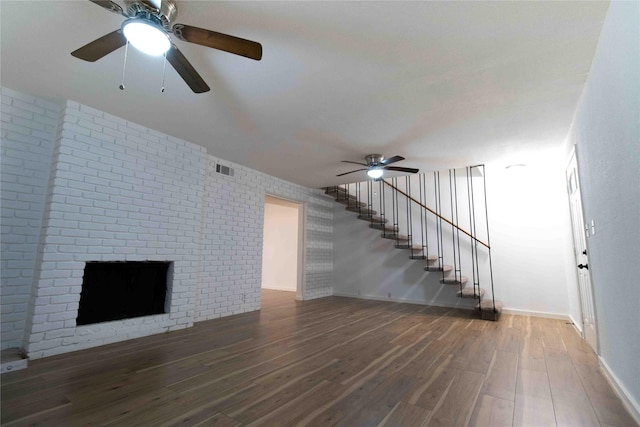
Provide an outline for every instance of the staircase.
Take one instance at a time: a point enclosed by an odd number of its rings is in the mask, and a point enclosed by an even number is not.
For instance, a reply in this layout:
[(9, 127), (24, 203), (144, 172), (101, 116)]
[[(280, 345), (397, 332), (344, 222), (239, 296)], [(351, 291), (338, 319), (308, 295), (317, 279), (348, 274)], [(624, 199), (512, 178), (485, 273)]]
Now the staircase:
[[(381, 231), (381, 238), (395, 240), (395, 249), (407, 251), (410, 259), (424, 263), (424, 270), (440, 274), (440, 283), (456, 290), (457, 298), (477, 299), (476, 309), (482, 319), (497, 321), (502, 311), (502, 302), (495, 299), (489, 240), (484, 181), (484, 165), (464, 168), (464, 173), (453, 169), (448, 171), (449, 183), (441, 183), (441, 172), (434, 172), (432, 177), (424, 174), (365, 182), (325, 188), (325, 193), (335, 198), (336, 202), (345, 205), (347, 211), (353, 212), (358, 220), (367, 221), (371, 229)], [(483, 231), (478, 224), (476, 202), (481, 199), (484, 204), (486, 235), (487, 244), (477, 236)], [(488, 291), (480, 286), (481, 275), (490, 285)], [(471, 280), (462, 274), (462, 263), (472, 276)], [(482, 178), (482, 186), (473, 186), (479, 174)], [(445, 207), (442, 202), (443, 197), (449, 199), (449, 206)], [(460, 226), (464, 222), (468, 224), (469, 232)], [(434, 203), (435, 209), (428, 208), (427, 202)], [(479, 262), (481, 250), (484, 259), (489, 261)], [(460, 213), (464, 210), (469, 211), (467, 215)]]

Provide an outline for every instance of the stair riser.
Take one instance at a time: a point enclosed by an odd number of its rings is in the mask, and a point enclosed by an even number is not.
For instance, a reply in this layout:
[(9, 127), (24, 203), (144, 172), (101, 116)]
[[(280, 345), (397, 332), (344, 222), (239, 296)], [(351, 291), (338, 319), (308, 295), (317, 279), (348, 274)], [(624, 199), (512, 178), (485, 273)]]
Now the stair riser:
[(454, 277), (441, 279), (440, 281), (442, 284), (451, 285), (457, 285), (457, 286), (466, 284), (468, 282), (468, 278), (467, 278), (463, 276), (461, 279), (457, 279)]
[(348, 206), (352, 206), (356, 207), (358, 206), (367, 208), (367, 204), (363, 202), (359, 202), (358, 203), (356, 199), (348, 199), (350, 200), (344, 199), (336, 199), (336, 202)]
[(473, 287), (471, 287), (463, 289), (463, 291), (458, 291), (456, 295), (460, 298), (471, 299), (480, 299), (484, 296), (485, 292), (484, 289), (476, 290), (473, 289)]
[(389, 240), (406, 241), (408, 241), (408, 237), (400, 235), (400, 236), (389, 233), (388, 234), (384, 235), (386, 234), (381, 235), (381, 237)]
[[(434, 265), (427, 265), (424, 269), (425, 271), (440, 272), (444, 272), (445, 276), (449, 274), (453, 271), (453, 267), (449, 265), (440, 266)], [(438, 261), (436, 256), (435, 259), (430, 258), (428, 262), (430, 263)]]
[(373, 215), (377, 215), (378, 212), (374, 210), (370, 211), (369, 211), (364, 207), (359, 208), (355, 206), (349, 206), (345, 209), (351, 212), (357, 213), (361, 215), (369, 215), (369, 214)]
[(395, 233), (398, 231), (398, 227), (391, 227), (391, 226), (373, 223), (369, 225), (370, 228), (380, 230), (386, 230), (387, 233)]
[(375, 224), (388, 223), (388, 219), (385, 218), (384, 221), (382, 218), (374, 216), (362, 215), (358, 215), (357, 219), (370, 222)]

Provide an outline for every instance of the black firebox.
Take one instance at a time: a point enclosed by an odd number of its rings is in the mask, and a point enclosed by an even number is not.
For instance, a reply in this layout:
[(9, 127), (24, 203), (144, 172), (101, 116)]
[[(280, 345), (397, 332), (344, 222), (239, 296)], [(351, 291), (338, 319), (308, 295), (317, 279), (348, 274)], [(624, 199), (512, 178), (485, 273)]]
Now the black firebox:
[(86, 262), (76, 325), (82, 325), (166, 313), (165, 304), (167, 293), (168, 273), (171, 262), (148, 261), (132, 262)]

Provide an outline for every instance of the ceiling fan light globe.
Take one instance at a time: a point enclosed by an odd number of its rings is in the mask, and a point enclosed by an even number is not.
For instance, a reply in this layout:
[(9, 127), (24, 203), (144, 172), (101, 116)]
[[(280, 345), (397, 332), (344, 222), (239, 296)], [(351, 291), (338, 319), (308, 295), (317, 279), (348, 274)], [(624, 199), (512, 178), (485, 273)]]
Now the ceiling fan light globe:
[(382, 169), (374, 168), (376, 169), (371, 169), (367, 171), (367, 174), (370, 178), (375, 179), (381, 178), (383, 174), (383, 170)]
[(153, 56), (158, 56), (164, 54), (170, 48), (171, 44), (169, 37), (165, 32), (151, 23), (146, 22), (139, 19), (125, 21), (122, 27), (122, 31), (129, 42), (140, 51)]

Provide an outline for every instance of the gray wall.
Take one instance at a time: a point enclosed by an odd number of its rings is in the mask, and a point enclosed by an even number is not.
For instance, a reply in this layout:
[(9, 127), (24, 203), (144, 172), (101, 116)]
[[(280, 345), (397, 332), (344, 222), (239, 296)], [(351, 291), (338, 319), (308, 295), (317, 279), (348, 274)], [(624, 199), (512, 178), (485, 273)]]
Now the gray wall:
[(596, 221), (596, 234), (588, 238), (589, 262), (593, 283), (601, 359), (639, 410), (640, 392), (640, 246), (640, 2), (611, 2), (584, 92), (575, 117), (570, 138), (577, 146), (585, 222)]

